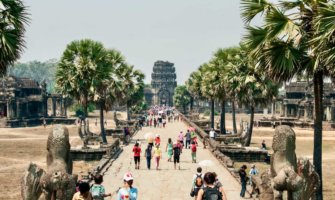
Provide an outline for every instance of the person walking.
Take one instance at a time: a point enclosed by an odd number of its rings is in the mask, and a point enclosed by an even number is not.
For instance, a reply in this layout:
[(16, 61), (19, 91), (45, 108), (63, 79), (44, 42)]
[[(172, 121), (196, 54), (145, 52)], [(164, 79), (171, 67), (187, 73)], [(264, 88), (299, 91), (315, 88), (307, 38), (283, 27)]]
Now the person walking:
[(173, 145), (171, 137), (170, 139), (169, 137), (168, 142), (166, 147), (166, 151), (168, 156), (168, 160), (166, 161), (171, 162), (171, 160), (173, 153)]
[(241, 169), (240, 167), (239, 173), (241, 184), (241, 188), (240, 197), (244, 198), (246, 190), (247, 178), (247, 176), (246, 171), (247, 167), (246, 165), (242, 165)]
[(252, 195), (256, 193), (256, 186), (252, 181), (253, 177), (258, 175), (258, 171), (255, 165), (256, 164), (252, 164), (251, 168), (249, 172), (249, 185), (251, 185), (252, 189), (251, 194), (250, 192), (250, 197), (252, 197)]
[(111, 193), (105, 193), (105, 187), (102, 185), (101, 185), (103, 181), (103, 176), (99, 174), (96, 174), (94, 177), (94, 182), (96, 182), (92, 185), (90, 190), (93, 198), (95, 200), (104, 200), (104, 196), (105, 197), (111, 196)]
[(196, 157), (197, 147), (194, 141), (192, 141), (191, 148), (192, 163), (196, 163)]
[(197, 168), (197, 172), (198, 173), (194, 174), (192, 181), (192, 187), (191, 194), (192, 198), (194, 195), (195, 199), (195, 200), (197, 199), (198, 193), (201, 188), (203, 188), (203, 179), (202, 168), (200, 167)]
[(191, 134), (189, 130), (190, 129), (188, 129), (185, 135), (186, 136), (184, 136), (186, 141), (185, 142), (185, 147), (187, 150), (188, 146), (190, 149), (191, 139)]
[(203, 177), (205, 187), (201, 188), (198, 193), (197, 200), (227, 200), (225, 193), (222, 187), (220, 188), (219, 188), (214, 185), (215, 181), (215, 176), (212, 172), (208, 172), (204, 175), (204, 179)]
[(160, 146), (161, 145), (157, 144), (154, 149), (154, 151), (153, 149), (156, 163), (156, 170), (160, 169), (159, 168), (159, 162), (162, 156), (161, 149), (160, 150)]
[(147, 167), (150, 171), (151, 166), (152, 152), (152, 147), (149, 143), (145, 151), (145, 155), (147, 163)]
[(174, 169), (176, 169), (177, 162), (179, 166), (178, 167), (180, 170), (180, 156), (182, 148), (182, 145), (181, 145), (179, 140), (179, 144), (178, 141), (177, 141), (175, 145), (173, 147), (174, 163)]
[(209, 133), (210, 140), (211, 139), (215, 140), (215, 137), (216, 133), (212, 127)]
[(160, 140), (160, 135), (158, 134), (156, 134), (155, 141), (155, 145), (160, 145), (161, 139)]
[(133, 183), (134, 179), (132, 174), (130, 172), (126, 172), (123, 177), (124, 183), (123, 187), (119, 189), (117, 196), (117, 200), (137, 200), (138, 196), (138, 189), (134, 187), (133, 188)]
[(183, 133), (181, 130), (178, 136), (178, 139), (183, 146), (184, 146), (184, 140), (183, 142), (184, 137)]
[(140, 159), (141, 147), (140, 149), (139, 144), (140, 143), (136, 142), (133, 148), (134, 155), (135, 169), (139, 169), (140, 165)]

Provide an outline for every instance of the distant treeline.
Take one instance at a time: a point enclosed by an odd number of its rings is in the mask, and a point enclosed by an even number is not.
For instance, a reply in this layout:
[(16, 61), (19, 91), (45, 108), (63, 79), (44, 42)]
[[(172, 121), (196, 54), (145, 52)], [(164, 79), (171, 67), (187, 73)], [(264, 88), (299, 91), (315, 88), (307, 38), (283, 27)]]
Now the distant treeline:
[(52, 59), (44, 62), (36, 61), (32, 61), (25, 63), (17, 63), (13, 66), (10, 67), (8, 71), (8, 75), (12, 75), (14, 76), (21, 77), (30, 78), (39, 82), (46, 81), (47, 85), (47, 89), (49, 93), (54, 92), (55, 80), (55, 76), (58, 60), (54, 59)]

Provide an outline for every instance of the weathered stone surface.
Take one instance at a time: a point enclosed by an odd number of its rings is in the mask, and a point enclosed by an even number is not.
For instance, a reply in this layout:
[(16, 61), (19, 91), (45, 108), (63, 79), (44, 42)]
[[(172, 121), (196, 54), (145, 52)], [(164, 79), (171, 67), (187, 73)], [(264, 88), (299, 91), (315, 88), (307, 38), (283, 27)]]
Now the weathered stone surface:
[(45, 171), (42, 169), (37, 167), (35, 164), (31, 163), (23, 178), (21, 188), (22, 194), (22, 198), (26, 200), (33, 200), (38, 199), (41, 195), (42, 191), (46, 200), (60, 199), (67, 200), (71, 200), (73, 195), (75, 192), (75, 184), (78, 176), (71, 175), (72, 171), (72, 161), (70, 157), (70, 147), (68, 129), (65, 127), (58, 125), (49, 133), (47, 144), (47, 168)]

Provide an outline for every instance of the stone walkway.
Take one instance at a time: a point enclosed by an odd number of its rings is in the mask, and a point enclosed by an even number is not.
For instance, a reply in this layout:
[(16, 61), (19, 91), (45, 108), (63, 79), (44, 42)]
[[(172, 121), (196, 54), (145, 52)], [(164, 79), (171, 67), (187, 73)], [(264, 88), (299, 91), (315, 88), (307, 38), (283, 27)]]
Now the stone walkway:
[[(175, 141), (179, 132), (181, 130), (185, 133), (187, 126), (183, 123), (179, 122), (167, 123), (166, 128), (153, 128), (145, 127), (135, 135), (131, 144), (123, 147), (123, 151), (117, 160), (113, 164), (105, 174), (103, 184), (106, 188), (106, 192), (113, 192), (112, 199), (116, 199), (116, 190), (123, 185), (123, 176), (125, 172), (130, 171), (134, 177), (134, 187), (139, 189), (139, 200), (154, 200), (158, 199), (175, 200), (179, 200), (192, 199), (189, 194), (191, 189), (192, 179), (196, 169), (199, 165), (191, 162), (191, 153), (189, 149), (184, 149), (181, 155), (181, 169), (174, 170), (173, 162), (167, 162), (167, 156), (165, 149), (168, 138), (170, 138)], [(203, 146), (199, 144), (197, 154), (197, 161), (210, 160), (213, 162), (213, 166), (203, 167), (203, 174), (207, 171), (214, 171), (218, 174), (219, 179), (222, 183), (228, 199), (231, 200), (240, 199), (239, 195), (240, 187), (239, 183), (233, 178), (226, 168), (221, 165), (209, 151), (208, 149), (203, 149)], [(147, 171), (146, 164), (146, 160), (144, 156), (144, 151), (147, 145), (144, 135), (149, 132), (156, 134), (160, 134), (161, 138), (161, 147), (163, 151), (163, 155), (160, 164), (160, 170), (155, 170), (155, 164), (153, 159), (152, 161), (152, 169)], [(138, 139), (141, 141), (142, 154), (140, 168), (139, 170), (135, 170), (132, 151), (134, 140)]]

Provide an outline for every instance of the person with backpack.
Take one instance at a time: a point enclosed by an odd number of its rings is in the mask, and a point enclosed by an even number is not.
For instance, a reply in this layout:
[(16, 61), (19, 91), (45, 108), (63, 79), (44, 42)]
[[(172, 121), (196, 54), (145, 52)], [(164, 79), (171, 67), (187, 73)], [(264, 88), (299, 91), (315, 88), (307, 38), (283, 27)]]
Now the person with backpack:
[(171, 138), (169, 138), (168, 141), (166, 148), (166, 151), (168, 156), (168, 160), (166, 161), (171, 162), (172, 157), (173, 153), (173, 144)]
[(197, 172), (198, 173), (194, 174), (192, 181), (192, 187), (190, 195), (191, 197), (195, 197), (195, 200), (197, 199), (197, 196), (199, 191), (203, 186), (203, 179), (202, 168), (200, 167), (197, 168)]
[(94, 182), (95, 182), (91, 187), (91, 191), (90, 189), (93, 199), (94, 200), (104, 200), (104, 196), (105, 197), (111, 196), (111, 193), (105, 193), (105, 187), (102, 185), (101, 185), (103, 181), (103, 176), (99, 174), (98, 174), (94, 176)]
[(196, 157), (197, 147), (194, 141), (192, 141), (191, 148), (192, 163), (196, 163)]
[(180, 157), (182, 146), (179, 142), (178, 144), (178, 140), (175, 145), (173, 147), (174, 163), (174, 169), (176, 169), (176, 164), (178, 163), (179, 166), (178, 167), (180, 170)]
[(129, 172), (128, 172), (124, 174), (123, 178), (124, 182), (124, 186), (118, 190), (117, 199), (118, 200), (137, 200), (138, 196), (138, 189), (133, 187), (133, 179), (134, 181), (133, 175)]
[(246, 190), (247, 180), (248, 179), (246, 171), (247, 167), (246, 165), (242, 165), (239, 171), (239, 173), (241, 184), (241, 188), (240, 197), (244, 198)]
[(152, 148), (150, 144), (149, 143), (145, 151), (145, 155), (147, 163), (147, 167), (150, 171), (151, 166), (152, 152)]
[(185, 142), (185, 147), (187, 150), (188, 146), (190, 149), (191, 139), (191, 134), (189, 130), (190, 129), (188, 129), (184, 137), (185, 137), (186, 141)]
[(222, 188), (223, 187), (219, 188), (214, 185), (215, 181), (215, 175), (211, 172), (207, 172), (204, 176), (203, 178), (205, 187), (201, 188), (199, 191), (197, 196), (197, 200), (225, 200), (227, 199), (225, 194)]
[(140, 165), (140, 159), (141, 147), (140, 149), (139, 144), (140, 143), (136, 142), (134, 147), (133, 148), (134, 155), (135, 169), (139, 169)]

